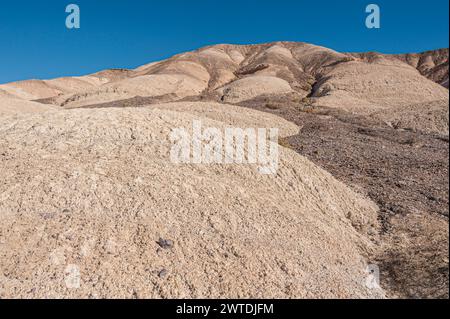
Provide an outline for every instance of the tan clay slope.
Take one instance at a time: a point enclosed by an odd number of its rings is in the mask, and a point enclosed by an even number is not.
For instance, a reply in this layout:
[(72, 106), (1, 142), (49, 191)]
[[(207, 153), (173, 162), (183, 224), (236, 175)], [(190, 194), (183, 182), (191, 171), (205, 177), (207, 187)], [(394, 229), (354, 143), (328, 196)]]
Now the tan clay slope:
[[(270, 75), (286, 79), (294, 88), (297, 84), (305, 90), (311, 89), (304, 85), (313, 80), (311, 76), (315, 77), (327, 68), (331, 68), (337, 64), (354, 60), (372, 63), (380, 59), (396, 60), (416, 68), (424, 75), (438, 83), (444, 82), (448, 76), (448, 49), (442, 49), (415, 54), (389, 55), (371, 52), (356, 54), (341, 53), (322, 47), (304, 43), (286, 42), (271, 43), (256, 45), (217, 45), (203, 48), (196, 51), (180, 54), (161, 62), (154, 62), (140, 67), (134, 70), (118, 69), (105, 70), (91, 75), (90, 78), (97, 78), (104, 82), (114, 82), (131, 77), (154, 74), (182, 74), (206, 81), (211, 80), (208, 87), (211, 90), (223, 85), (239, 76), (257, 73), (261, 75)], [(6, 85), (6, 87), (15, 86), (27, 88), (27, 86), (41, 84), (52, 84), (47, 81), (23, 81)], [(76, 79), (82, 81), (88, 80), (87, 76)], [(67, 90), (62, 84), (62, 91)], [(58, 79), (62, 81), (67, 78)]]
[(370, 115), (374, 118), (379, 119), (393, 128), (407, 128), (413, 131), (422, 131), (428, 133), (438, 133), (446, 135), (449, 135), (449, 106), (448, 101), (443, 100), (439, 101), (435, 101), (426, 103), (409, 105), (392, 111), (387, 114), (384, 110)]
[[(32, 115), (0, 118), (0, 168), (2, 175), (0, 192), (0, 297), (73, 297), (154, 298), (301, 297), (383, 297), (383, 291), (366, 288), (366, 256), (373, 248), (367, 237), (376, 224), (376, 206), (354, 193), (327, 173), (291, 150), (281, 148), (279, 172), (276, 176), (261, 175), (255, 165), (177, 165), (170, 162), (168, 137), (171, 129), (179, 127), (191, 128), (194, 119), (201, 119), (205, 127), (247, 126), (251, 123), (256, 126), (283, 127), (282, 135), (296, 134), (297, 127), (277, 117), (228, 105), (189, 103), (176, 103), (142, 108), (61, 110)], [(161, 249), (156, 243), (160, 237), (174, 241), (173, 248)]]
[(418, 69), (420, 72), (428, 78), (442, 85), (447, 88), (449, 88), (449, 50), (448, 48), (442, 49), (415, 54), (407, 54), (396, 56)]
[(25, 101), (21, 99), (15, 98), (5, 98), (0, 95), (0, 116), (4, 116), (17, 114), (32, 113), (37, 113), (44, 112), (57, 109), (56, 107), (51, 105), (47, 105), (35, 102), (29, 101)]
[(423, 76), (415, 69), (397, 60), (388, 59), (381, 56), (369, 63), (358, 61), (353, 61), (340, 64), (327, 71), (322, 73), (320, 79), (315, 86), (312, 97), (317, 98), (317, 102), (324, 106), (337, 107), (350, 111), (369, 114), (378, 109), (397, 109), (407, 105), (430, 102), (438, 100), (448, 100), (448, 90)]
[(4, 91), (14, 97), (26, 100), (34, 100), (56, 96), (63, 93), (59, 89), (51, 86), (44, 81), (38, 80), (26, 80), (28, 81), (23, 81), (5, 84), (0, 86), (0, 90)]
[(26, 100), (37, 100), (46, 99), (62, 95), (71, 94), (78, 92), (83, 92), (87, 90), (93, 89), (107, 83), (126, 77), (122, 74), (124, 73), (128, 76), (132, 71), (109, 70), (87, 76), (79, 77), (68, 77), (49, 80), (29, 80), (16, 82), (0, 85), (0, 96), (7, 94), (11, 97), (14, 97)]
[[(440, 50), (416, 54), (391, 56), (376, 53), (356, 54), (344, 54), (326, 48), (303, 43), (279, 42), (259, 45), (217, 45), (178, 55), (165, 61), (148, 64), (134, 70), (117, 69), (100, 72), (86, 77), (57, 79), (50, 81), (25, 81), (1, 85), (0, 89), (21, 98), (33, 100), (60, 96), (53, 103), (70, 107), (106, 102), (138, 96), (151, 97), (172, 94), (177, 98), (197, 96), (204, 91), (218, 93), (224, 100), (241, 101), (259, 96), (264, 90), (269, 94), (285, 94), (289, 85), (289, 90), (297, 92), (301, 96), (310, 95), (323, 87), (312, 88), (313, 84), (325, 85), (329, 76), (342, 78), (341, 82), (350, 81), (355, 85), (369, 77), (373, 77), (376, 82), (380, 76), (383, 80), (372, 90), (369, 83), (363, 83), (365, 90), (349, 87), (344, 88), (350, 99), (357, 98), (359, 94), (373, 94), (373, 90), (386, 90), (390, 99), (389, 86), (397, 85), (399, 90), (405, 92), (397, 99), (406, 99), (410, 92), (416, 92), (415, 96), (410, 98), (414, 103), (417, 96), (422, 100), (429, 101), (428, 92), (440, 98), (443, 92), (429, 84), (416, 70), (433, 80), (442, 84), (448, 79), (448, 50)], [(415, 87), (408, 90), (409, 81), (415, 82), (418, 88), (422, 82), (427, 87), (417, 93)], [(335, 82), (330, 78), (331, 82), (325, 87), (334, 86)], [(359, 77), (359, 72), (363, 72), (363, 78)], [(369, 98), (368, 104), (375, 102)], [(336, 92), (339, 98), (342, 92)], [(347, 70), (341, 72), (342, 67)]]
[[(275, 43), (271, 44), (242, 46), (234, 45), (220, 45), (203, 48), (196, 51), (178, 55), (170, 59), (141, 68), (136, 75), (137, 79), (150, 75), (160, 77), (171, 75), (182, 75), (190, 77), (192, 83), (199, 83), (198, 88), (182, 92), (175, 90), (171, 91), (179, 98), (191, 96), (198, 96), (203, 91), (209, 94), (216, 95), (226, 102), (241, 102), (265, 94), (283, 94), (294, 92), (301, 96), (305, 96), (309, 94), (315, 79), (312, 74), (318, 71), (323, 63), (334, 63), (345, 58), (343, 54), (324, 48), (302, 43)], [(79, 105), (86, 105), (82, 97), (75, 102)], [(119, 82), (115, 84), (120, 88), (122, 84)], [(128, 90), (129, 95), (133, 94), (132, 90)]]
[(0, 89), (0, 98), (18, 98), (18, 97), (4, 90)]
[(164, 61), (148, 64), (133, 70), (109, 70), (80, 78), (67, 78), (50, 81), (26, 81), (0, 86), (3, 93), (26, 99), (47, 98), (45, 102), (69, 108), (82, 107), (130, 99), (137, 97), (160, 98), (165, 101), (206, 97), (211, 100), (229, 103), (240, 103), (263, 96), (279, 96), (298, 101), (308, 97), (317, 105), (339, 108), (347, 111), (370, 116), (380, 112), (400, 114), (403, 108), (413, 106), (418, 113), (417, 129), (427, 130), (421, 123), (420, 113), (427, 111), (426, 107), (430, 102), (442, 105), (440, 112), (444, 112), (448, 101), (448, 90), (441, 85), (448, 81), (448, 50), (437, 50), (414, 55), (386, 55), (375, 53), (354, 54), (337, 52), (323, 47), (302, 43), (278, 42), (258, 45), (216, 45), (178, 55)]
[[(284, 95), (292, 93), (300, 98), (308, 96), (315, 97), (318, 103), (357, 112), (363, 110), (370, 113), (373, 109), (388, 108), (447, 99), (448, 91), (424, 77), (432, 71), (428, 71), (425, 55), (414, 64), (412, 56), (407, 58), (377, 54), (356, 55), (339, 53), (329, 49), (303, 43), (280, 43), (249, 46), (225, 45), (218, 45), (178, 55), (168, 60), (144, 66), (130, 73), (128, 78), (90, 90), (73, 95), (64, 95), (57, 99), (55, 103), (69, 107), (77, 107), (130, 98), (137, 96), (152, 97), (172, 94), (174, 100), (189, 97), (194, 97), (206, 92), (225, 102), (237, 103), (263, 95)], [(439, 72), (448, 73), (448, 64), (445, 68), (445, 57), (435, 58)], [(437, 75), (428, 77), (440, 81)]]

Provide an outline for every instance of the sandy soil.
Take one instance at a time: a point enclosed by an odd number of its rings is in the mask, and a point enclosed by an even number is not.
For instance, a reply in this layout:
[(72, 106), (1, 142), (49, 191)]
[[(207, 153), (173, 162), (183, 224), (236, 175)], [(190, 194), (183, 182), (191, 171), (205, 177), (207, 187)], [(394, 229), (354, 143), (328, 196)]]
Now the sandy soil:
[[(178, 165), (170, 163), (168, 136), (171, 128), (191, 126), (194, 119), (202, 119), (205, 126), (222, 127), (230, 124), (247, 126), (255, 117), (262, 124), (284, 127), (283, 136), (294, 134), (298, 128), (274, 116), (249, 110), (214, 105), (185, 103), (139, 108), (112, 108), (54, 111), (33, 115), (19, 115), (0, 118), (0, 167), (3, 177), (0, 187), (0, 208), (2, 212), (0, 227), (0, 297), (36, 297), (189, 298), (205, 297), (354, 298), (382, 298), (385, 292), (378, 289), (369, 289), (365, 286), (367, 258), (373, 250), (377, 224), (376, 217), (377, 207), (292, 150), (282, 148), (278, 175), (262, 176), (254, 165)], [(160, 238), (170, 240), (171, 245), (161, 245)], [(73, 289), (67, 287), (67, 282), (78, 287)]]
[(35, 113), (44, 112), (56, 109), (56, 107), (35, 102), (29, 101), (25, 101), (20, 99), (14, 98), (6, 98), (0, 97), (0, 117), (9, 115), (29, 113)]
[[(112, 69), (81, 77), (24, 81), (0, 85), (0, 269), (0, 297), (114, 297), (137, 298), (201, 297), (360, 298), (448, 298), (448, 134), (449, 130), (448, 91), (448, 48), (415, 54), (343, 53), (304, 43), (281, 42), (258, 45), (217, 45), (182, 54), (130, 70)], [(168, 159), (168, 133), (175, 127), (190, 127), (196, 118), (213, 127), (280, 127), (281, 163), (277, 176), (262, 176), (254, 165), (173, 165)], [(381, 289), (368, 289), (366, 265), (377, 264), (381, 270)]]

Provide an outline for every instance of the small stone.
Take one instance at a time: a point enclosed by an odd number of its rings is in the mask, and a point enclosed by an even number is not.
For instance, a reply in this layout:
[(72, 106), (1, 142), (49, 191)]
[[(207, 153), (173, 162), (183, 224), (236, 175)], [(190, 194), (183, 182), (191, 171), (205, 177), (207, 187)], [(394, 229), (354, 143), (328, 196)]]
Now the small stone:
[(163, 278), (167, 276), (168, 275), (168, 271), (165, 269), (161, 270), (158, 274), (159, 279), (160, 278)]
[(173, 248), (174, 244), (174, 242), (173, 241), (168, 239), (168, 240), (161, 238), (157, 241), (157, 243), (161, 248), (165, 249), (169, 249)]

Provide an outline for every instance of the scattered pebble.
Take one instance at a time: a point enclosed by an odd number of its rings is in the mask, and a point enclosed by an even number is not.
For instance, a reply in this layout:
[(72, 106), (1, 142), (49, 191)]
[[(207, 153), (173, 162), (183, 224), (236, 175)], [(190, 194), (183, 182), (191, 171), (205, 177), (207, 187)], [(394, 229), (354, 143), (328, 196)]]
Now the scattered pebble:
[(167, 239), (168, 240), (161, 238), (157, 241), (157, 243), (161, 248), (165, 249), (169, 249), (173, 248), (174, 244), (173, 240)]
[(158, 274), (159, 279), (160, 278), (163, 278), (167, 276), (168, 275), (168, 271), (165, 269), (161, 270)]

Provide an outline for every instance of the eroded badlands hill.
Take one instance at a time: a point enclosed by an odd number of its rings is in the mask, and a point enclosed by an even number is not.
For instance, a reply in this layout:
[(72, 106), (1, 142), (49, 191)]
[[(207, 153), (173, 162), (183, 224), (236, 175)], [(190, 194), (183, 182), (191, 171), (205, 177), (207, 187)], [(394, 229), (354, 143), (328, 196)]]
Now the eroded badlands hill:
[[(137, 298), (199, 297), (364, 298), (401, 297), (448, 297), (448, 53), (448, 49), (403, 55), (341, 53), (305, 43), (278, 43), (242, 46), (228, 45), (212, 46), (130, 70), (108, 70), (82, 77), (25, 81), (0, 85), (0, 297), (114, 297)], [(205, 127), (280, 128), (280, 167), (276, 176), (262, 176), (255, 165), (174, 165), (169, 158), (169, 132), (176, 127), (192, 127), (192, 121), (201, 119)], [(377, 263), (382, 273), (381, 289), (367, 286), (367, 265)]]
[[(448, 133), (448, 128), (441, 129), (442, 123), (428, 125), (430, 120), (423, 122), (421, 114), (425, 114), (428, 104), (440, 105), (439, 109), (445, 112), (448, 101), (448, 90), (443, 86), (448, 86), (448, 49), (426, 52), (421, 54), (389, 55), (374, 53), (355, 54), (341, 53), (326, 48), (303, 43), (278, 42), (270, 44), (241, 46), (233, 45), (218, 45), (178, 55), (167, 60), (142, 66), (134, 70), (110, 70), (83, 77), (58, 79), (47, 81), (24, 81), (0, 86), (0, 96), (15, 97), (30, 100), (39, 100), (68, 108), (88, 106), (140, 97), (157, 98), (162, 101), (174, 101), (182, 99), (203, 97), (228, 103), (240, 103), (262, 96), (289, 96), (294, 99), (310, 98), (313, 103), (365, 115), (383, 114), (385, 122), (392, 122), (390, 116), (409, 108), (422, 106), (425, 112), (419, 112), (414, 123), (406, 123), (404, 129), (410, 124), (416, 129), (433, 130)], [(438, 114), (436, 121), (442, 121)]]

